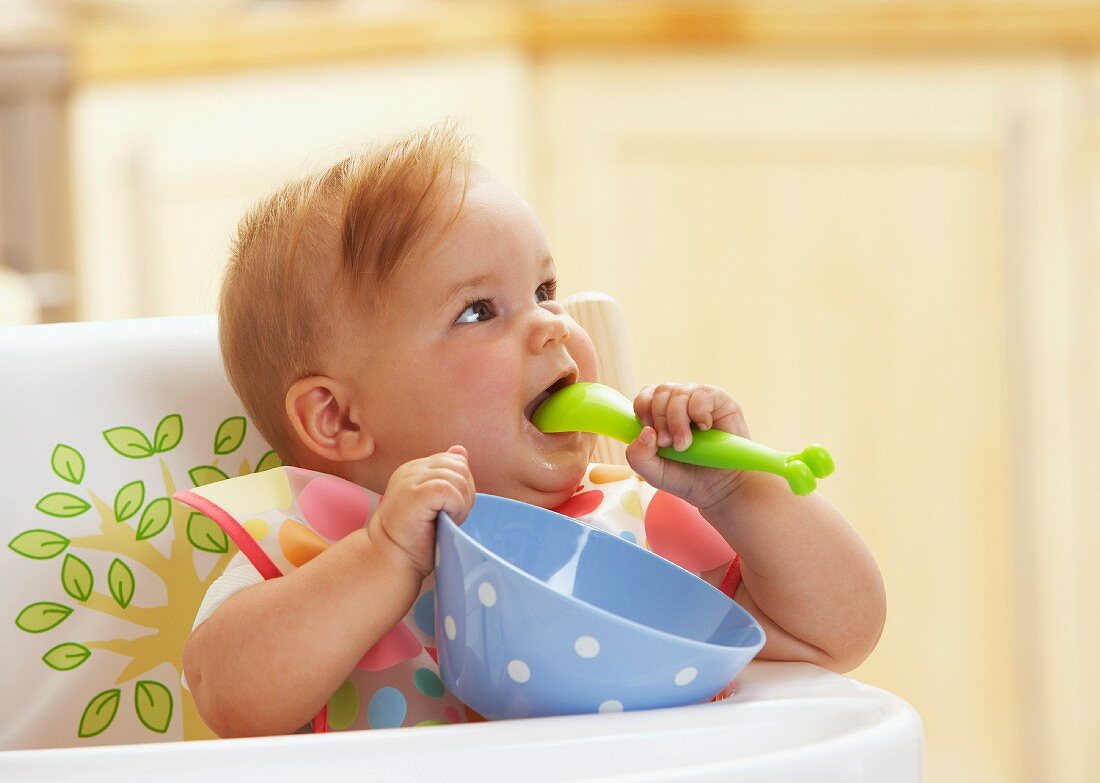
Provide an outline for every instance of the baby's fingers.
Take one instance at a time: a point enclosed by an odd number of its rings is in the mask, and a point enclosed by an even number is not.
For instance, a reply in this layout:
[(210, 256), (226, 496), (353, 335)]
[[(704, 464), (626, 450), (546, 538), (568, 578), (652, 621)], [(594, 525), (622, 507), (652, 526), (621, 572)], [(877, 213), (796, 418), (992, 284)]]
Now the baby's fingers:
[(687, 415), (699, 430), (709, 430), (715, 422), (713, 416), (716, 405), (715, 393), (706, 386), (699, 386), (692, 390), (687, 405)]
[[(444, 452), (433, 455), (424, 461), (424, 471), (417, 489), (423, 494), (421, 499), (433, 503), (432, 508), (447, 511), (455, 521), (460, 523), (466, 516), (475, 499), (476, 491), (465, 448), (460, 445), (454, 445)], [(452, 488), (460, 500), (458, 504), (454, 503), (451, 494), (443, 484), (434, 483), (440, 481), (444, 482)]]
[(420, 483), (416, 488), (416, 493), (421, 503), (426, 507), (436, 511), (446, 511), (456, 523), (460, 524), (464, 520), (468, 513), (471, 501), (464, 487), (464, 483), (456, 475), (441, 471), (432, 474)]
[(634, 411), (643, 424), (654, 427), (657, 438), (657, 446), (662, 447), (672, 446), (679, 451), (686, 449), (692, 442), (691, 424), (695, 423), (701, 429), (708, 429), (714, 426), (714, 410), (716, 399), (711, 387), (692, 384), (663, 383), (659, 385), (645, 387), (634, 401)]
[(674, 389), (670, 395), (667, 409), (668, 427), (672, 440), (673, 447), (678, 451), (683, 451), (690, 444), (692, 439), (691, 426), (692, 420), (689, 414), (689, 404), (694, 388), (690, 386), (682, 386)]
[(651, 409), (652, 425), (657, 433), (657, 444), (660, 448), (672, 445), (672, 436), (670, 432), (668, 417), (669, 413), (668, 408), (670, 399), (675, 386), (674, 384), (665, 383), (657, 386), (653, 394)]
[(635, 398), (633, 404), (635, 414), (644, 426), (653, 424), (652, 417), (652, 402), (654, 393), (656, 389), (656, 385), (648, 385), (641, 390)]
[(654, 486), (659, 486), (659, 480), (662, 474), (662, 459), (657, 456), (656, 434), (651, 426), (646, 425), (636, 439), (626, 447), (625, 453), (628, 463), (644, 480)]
[(668, 399), (673, 385), (668, 383), (659, 385), (648, 385), (641, 390), (634, 401), (634, 407), (635, 413), (643, 425), (652, 427), (655, 432), (657, 446), (666, 446), (672, 443), (671, 437), (668, 433), (667, 410)]

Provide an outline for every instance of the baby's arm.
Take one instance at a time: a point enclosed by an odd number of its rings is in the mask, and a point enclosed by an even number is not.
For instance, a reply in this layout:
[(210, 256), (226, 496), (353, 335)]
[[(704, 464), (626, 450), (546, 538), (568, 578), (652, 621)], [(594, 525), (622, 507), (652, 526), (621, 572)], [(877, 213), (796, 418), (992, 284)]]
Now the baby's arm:
[(366, 528), (353, 533), (287, 576), (256, 584), (233, 595), (194, 631), (185, 644), (183, 656), (184, 672), (197, 707), (207, 725), (221, 737), (251, 736), (292, 733), (317, 714), (368, 649), (403, 617), (419, 592), (420, 579), (384, 537), (374, 541)]
[(474, 489), (464, 448), (457, 446), (444, 453), (407, 463), (394, 472), (386, 489), (385, 500), (366, 528), (352, 533), (288, 575), (249, 587), (232, 596), (197, 627), (184, 645), (183, 660), (184, 673), (199, 712), (209, 727), (221, 737), (292, 733), (318, 713), (370, 647), (403, 618), (417, 597), (422, 583), (434, 566), (434, 533), (436, 513), (443, 508), (461, 523), (474, 500)]
[(793, 495), (784, 478), (764, 473), (748, 473), (725, 501), (700, 511), (740, 556), (742, 581), (733, 597), (762, 624), (768, 639), (759, 656), (766, 659), (807, 661), (837, 672), (849, 671), (862, 663), (874, 648), (882, 632), (886, 610), (885, 592), (879, 570), (870, 551), (838, 510), (817, 492), (803, 497)]
[(740, 556), (742, 581), (733, 597), (763, 625), (768, 639), (759, 656), (769, 659), (807, 661), (838, 672), (850, 671), (869, 655), (880, 637), (885, 620), (886, 604), (883, 582), (872, 554), (841, 513), (821, 495), (794, 496), (784, 479), (764, 472), (737, 472), (692, 466), (658, 457), (657, 447), (668, 446), (681, 450), (691, 442), (690, 424), (750, 437), (740, 406), (721, 388), (709, 385), (661, 384), (644, 388), (634, 402), (635, 411), (646, 427), (626, 452), (630, 465), (648, 482), (692, 503)]

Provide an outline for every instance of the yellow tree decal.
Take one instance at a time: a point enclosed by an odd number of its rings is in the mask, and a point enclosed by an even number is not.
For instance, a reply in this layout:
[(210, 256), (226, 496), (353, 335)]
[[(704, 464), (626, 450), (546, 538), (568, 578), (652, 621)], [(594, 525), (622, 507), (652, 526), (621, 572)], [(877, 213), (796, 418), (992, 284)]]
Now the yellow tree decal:
[[(76, 641), (58, 636), (58, 643), (41, 658), (46, 666), (63, 673), (83, 665), (96, 650), (108, 650), (129, 659), (116, 681), (93, 698), (73, 721), (78, 738), (100, 735), (110, 727), (125, 699), (146, 729), (163, 735), (175, 719), (182, 719), (185, 740), (213, 737), (199, 716), (189, 693), (179, 686), (182, 649), (204, 594), (236, 550), (225, 534), (211, 519), (170, 499), (178, 487), (163, 456), (158, 457), (164, 494), (150, 490), (141, 479), (120, 486), (109, 503), (84, 485), (85, 459), (75, 447), (61, 443), (54, 449), (50, 462), (55, 476), (81, 490), (51, 492), (39, 500), (35, 508), (52, 519), (51, 526), (64, 530), (65, 521), (94, 509), (100, 520), (96, 534), (71, 536), (46, 527), (23, 531), (8, 543), (11, 551), (35, 560), (54, 560), (59, 564), (61, 585), (73, 605), (41, 600), (20, 610), (15, 622), (24, 632), (63, 634), (64, 622), (74, 611), (92, 611), (150, 629), (150, 633), (131, 639), (89, 640)], [(128, 459), (140, 460), (162, 455), (177, 447), (183, 438), (182, 416), (169, 414), (160, 421), (151, 440), (135, 427), (119, 426), (102, 432), (113, 452)], [(190, 487), (230, 478), (218, 461), (228, 461), (243, 442), (247, 424), (243, 416), (226, 418), (214, 434), (211, 463), (189, 469)], [(139, 563), (162, 579), (168, 599), (163, 606), (133, 605), (141, 590), (130, 564)], [(77, 553), (82, 549), (108, 552), (116, 555), (98, 581), (92, 569)], [(139, 677), (168, 662), (178, 674), (171, 684)], [(216, 559), (207, 577), (200, 578), (196, 564), (196, 549)], [(167, 557), (151, 541), (171, 528), (172, 539)], [(270, 450), (259, 459), (256, 472), (282, 464)], [(247, 458), (237, 467), (237, 476), (252, 471)], [(180, 694), (178, 711), (173, 693)]]

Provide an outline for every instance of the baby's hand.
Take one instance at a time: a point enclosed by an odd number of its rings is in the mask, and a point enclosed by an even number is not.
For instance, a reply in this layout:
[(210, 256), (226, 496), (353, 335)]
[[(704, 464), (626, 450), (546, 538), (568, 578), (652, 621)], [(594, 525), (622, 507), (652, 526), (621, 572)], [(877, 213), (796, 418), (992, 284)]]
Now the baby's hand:
[(629, 465), (652, 486), (678, 496), (701, 510), (724, 499), (736, 488), (742, 477), (740, 471), (700, 467), (665, 459), (657, 455), (657, 448), (671, 446), (677, 451), (683, 451), (692, 441), (692, 422), (701, 430), (713, 428), (748, 438), (749, 433), (741, 408), (724, 389), (713, 385), (664, 383), (645, 387), (634, 400), (635, 413), (644, 425), (641, 434), (625, 449)]
[(454, 445), (444, 452), (406, 462), (395, 470), (388, 482), (382, 505), (372, 518), (368, 529), (373, 540), (380, 534), (394, 544), (408, 559), (423, 580), (434, 568), (436, 520), (439, 510), (445, 510), (459, 525), (465, 519), (475, 499), (474, 483), (468, 464), (468, 454), (462, 445)]

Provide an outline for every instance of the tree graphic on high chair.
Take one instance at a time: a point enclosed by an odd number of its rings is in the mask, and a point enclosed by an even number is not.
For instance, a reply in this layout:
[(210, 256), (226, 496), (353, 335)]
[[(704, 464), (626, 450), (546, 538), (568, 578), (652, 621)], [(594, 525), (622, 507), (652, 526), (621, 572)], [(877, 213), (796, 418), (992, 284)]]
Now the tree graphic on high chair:
[[(237, 548), (213, 521), (170, 498), (179, 487), (164, 457), (181, 443), (185, 429), (181, 414), (168, 414), (157, 425), (151, 439), (137, 427), (122, 425), (102, 431), (103, 441), (81, 448), (59, 441), (49, 461), (58, 488), (37, 500), (40, 526), (20, 532), (7, 544), (12, 553), (57, 567), (64, 600), (47, 597), (20, 608), (13, 622), (27, 634), (49, 634), (54, 643), (42, 657), (42, 665), (58, 673), (76, 670), (101, 650), (115, 653), (128, 661), (113, 683), (106, 681), (81, 711), (54, 717), (63, 724), (71, 724), (74, 737), (89, 738), (108, 732), (121, 710), (132, 708), (141, 724), (153, 734), (165, 734), (174, 721), (182, 720), (183, 739), (202, 739), (214, 736), (200, 718), (189, 693), (180, 687), (181, 651), (206, 590), (223, 570)], [(242, 415), (223, 419), (212, 438), (210, 463), (189, 467), (187, 488), (229, 478), (228, 464), (243, 444), (248, 422)], [(158, 460), (161, 486), (149, 486), (141, 478), (107, 490), (92, 487), (85, 453), (103, 451), (105, 459)], [(130, 638), (82, 638), (78, 632), (67, 633), (74, 623), (68, 618), (85, 611), (120, 620), (136, 635)], [(236, 464), (235, 476), (281, 466), (278, 456), (269, 450), (252, 466), (247, 458)], [(85, 559), (92, 550), (114, 555), (108, 567), (97, 572)], [(175, 681), (165, 683), (148, 674), (167, 662), (177, 671)], [(159, 605), (148, 605), (151, 596), (163, 593), (167, 598)], [(202, 578), (197, 563), (202, 560), (208, 569)], [(148, 572), (161, 583), (153, 584)]]

